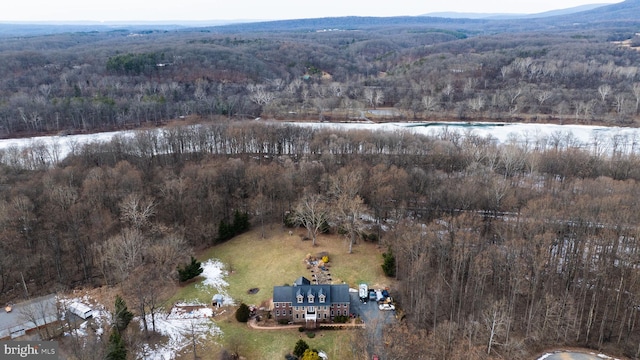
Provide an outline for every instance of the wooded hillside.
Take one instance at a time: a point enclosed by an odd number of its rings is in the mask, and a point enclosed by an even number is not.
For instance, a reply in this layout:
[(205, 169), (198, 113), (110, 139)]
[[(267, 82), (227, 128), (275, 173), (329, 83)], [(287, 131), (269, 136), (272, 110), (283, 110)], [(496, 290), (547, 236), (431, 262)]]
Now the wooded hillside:
[[(185, 30), (120, 30), (53, 34), (44, 36), (0, 38), (0, 129), (4, 137), (45, 132), (72, 132), (135, 127), (144, 123), (159, 124), (169, 120), (195, 115), (208, 119), (217, 117), (331, 120), (386, 120), (475, 119), (602, 123), (635, 126), (640, 100), (639, 52), (635, 49), (637, 24), (600, 22), (591, 25), (550, 27), (549, 20), (521, 20), (529, 28), (509, 30), (509, 22), (419, 18), (343, 19), (338, 18), (226, 26)], [(379, 107), (395, 109), (378, 115), (366, 111)]]
[(220, 231), (246, 212), (254, 228), (283, 222), (288, 211), (303, 212), (304, 204), (315, 204), (333, 230), (341, 233), (357, 247), (359, 241), (378, 241), (395, 255), (400, 288), (393, 290), (406, 319), (400, 329), (385, 332), (389, 337), (386, 358), (408, 358), (408, 354), (454, 358), (491, 358), (499, 355), (524, 360), (545, 346), (570, 345), (587, 346), (632, 356), (637, 355), (638, 275), (637, 266), (640, 162), (634, 153), (597, 154), (567, 144), (537, 148), (513, 145), (498, 146), (486, 138), (463, 137), (447, 132), (431, 138), (404, 133), (340, 132), (251, 122), (168, 129), (161, 133), (146, 131), (132, 138), (117, 138), (105, 145), (87, 144), (56, 168), (27, 169), (5, 165), (0, 190), (0, 289), (3, 302), (25, 296), (20, 277), (24, 276), (31, 295), (76, 287), (118, 283), (133, 290), (128, 296), (151, 293), (161, 284), (175, 281), (175, 266), (187, 262), (191, 249), (205, 248), (223, 240)]
[[(361, 241), (375, 241), (394, 256), (399, 287), (393, 290), (403, 317), (396, 329), (386, 329), (384, 345), (363, 334), (360, 346), (373, 345), (383, 359), (527, 359), (547, 346), (582, 346), (636, 358), (640, 356), (638, 325), (640, 297), (639, 257), (640, 169), (636, 139), (617, 139), (610, 153), (579, 148), (568, 139), (501, 144), (470, 134), (443, 133), (428, 137), (404, 132), (330, 131), (242, 119), (309, 120), (473, 120), (599, 123), (636, 126), (640, 102), (640, 82), (637, 25), (634, 21), (553, 26), (537, 19), (510, 30), (506, 23), (417, 19), (409, 26), (397, 19), (354, 28), (314, 27), (338, 21), (332, 18), (278, 31), (278, 24), (262, 24), (272, 31), (237, 31), (235, 27), (180, 30), (119, 30), (0, 38), (0, 130), (5, 137), (49, 133), (69, 133), (163, 125), (172, 120), (172, 126), (116, 137), (108, 143), (75, 145), (70, 156), (52, 167), (44, 160), (45, 146), (0, 151), (0, 303), (81, 286), (121, 285), (129, 302), (144, 310), (149, 296), (157, 302), (162, 285), (176, 281), (175, 269), (195, 251), (228, 240), (237, 217), (255, 227), (297, 223), (310, 207), (324, 215), (309, 222), (309, 233), (323, 229), (344, 235), (352, 250)], [(181, 122), (194, 121), (199, 125), (182, 126)]]

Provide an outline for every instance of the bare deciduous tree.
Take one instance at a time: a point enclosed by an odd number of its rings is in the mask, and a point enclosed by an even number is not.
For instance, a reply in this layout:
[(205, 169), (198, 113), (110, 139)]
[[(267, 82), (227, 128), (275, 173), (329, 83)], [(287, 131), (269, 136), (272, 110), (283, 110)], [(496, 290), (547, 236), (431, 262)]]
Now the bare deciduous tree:
[(310, 193), (305, 193), (296, 206), (293, 214), (295, 223), (299, 224), (305, 227), (307, 230), (308, 237), (312, 239), (312, 245), (315, 246), (317, 235), (320, 230), (325, 224), (329, 218), (329, 208), (321, 195)]
[(349, 248), (348, 252), (352, 253), (354, 244), (361, 225), (360, 215), (365, 211), (366, 207), (363, 200), (359, 194), (363, 181), (363, 174), (359, 169), (341, 168), (338, 173), (330, 177), (330, 185), (329, 193), (332, 198), (333, 209), (334, 215), (349, 236)]
[(129, 194), (120, 204), (121, 216), (122, 220), (126, 222), (138, 230), (139, 230), (148, 225), (151, 219), (155, 214), (155, 204), (153, 200), (147, 200), (137, 194)]
[(606, 98), (611, 91), (611, 86), (606, 84), (602, 85), (601, 84), (598, 88), (598, 92), (600, 96), (602, 102), (603, 102), (607, 99)]
[(147, 247), (147, 242), (145, 237), (140, 230), (133, 228), (125, 228), (119, 234), (110, 238), (106, 243), (102, 254), (111, 268), (115, 270), (116, 278), (121, 282), (128, 277), (133, 269), (142, 264), (143, 254)]
[(23, 304), (21, 309), (19, 310), (20, 318), (24, 321), (31, 323), (35, 329), (36, 328), (41, 339), (46, 340), (51, 339), (53, 335), (49, 326), (46, 326), (53, 322), (58, 318), (56, 305), (55, 304), (55, 300), (48, 300), (40, 298), (30, 300), (25, 304)]
[(438, 108), (438, 102), (435, 96), (423, 96), (422, 99), (422, 104), (425, 110), (430, 112), (432, 111), (436, 111)]
[(536, 95), (536, 99), (540, 105), (542, 105), (553, 96), (553, 93), (551, 91), (547, 90), (541, 90), (543, 91), (539, 91)]
[(496, 300), (489, 308), (487, 308), (484, 314), (484, 320), (488, 333), (487, 353), (490, 355), (493, 345), (497, 344), (497, 338), (504, 335), (508, 321), (508, 317), (505, 308), (505, 303)]

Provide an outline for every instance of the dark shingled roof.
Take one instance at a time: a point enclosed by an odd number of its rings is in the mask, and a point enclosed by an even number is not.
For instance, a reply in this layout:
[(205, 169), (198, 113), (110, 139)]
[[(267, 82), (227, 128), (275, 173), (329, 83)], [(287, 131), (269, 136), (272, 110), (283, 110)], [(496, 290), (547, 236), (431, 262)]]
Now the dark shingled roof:
[[(319, 301), (318, 298), (319, 294), (324, 294), (326, 297), (325, 303), (346, 303), (350, 302), (350, 298), (348, 285), (344, 284), (334, 285), (321, 284), (317, 285), (282, 286), (274, 286), (273, 298), (273, 302), (290, 302), (297, 306), (319, 305)], [(308, 294), (314, 295), (314, 303), (308, 303)], [(296, 298), (298, 294), (303, 296), (303, 303), (298, 303)]]

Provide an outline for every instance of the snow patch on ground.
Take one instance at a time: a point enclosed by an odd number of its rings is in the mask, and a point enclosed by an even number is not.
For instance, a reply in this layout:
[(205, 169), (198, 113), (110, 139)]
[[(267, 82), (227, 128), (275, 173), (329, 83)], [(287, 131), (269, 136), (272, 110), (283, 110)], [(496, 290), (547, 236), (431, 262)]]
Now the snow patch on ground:
[[(110, 326), (111, 320), (111, 315), (102, 304), (98, 303), (87, 295), (81, 297), (67, 298), (60, 298), (58, 299), (63, 309), (68, 309), (69, 305), (75, 302), (84, 304), (92, 308), (92, 317), (88, 319), (83, 320), (65, 311), (62, 312), (61, 317), (64, 321), (67, 316), (74, 316), (73, 320), (75, 320), (77, 325), (75, 329), (73, 330), (78, 337), (85, 337), (89, 335), (88, 331), (91, 330), (99, 337), (104, 333), (104, 329)], [(63, 334), (66, 336), (72, 335), (68, 331)], [(91, 321), (91, 329), (89, 327)]]
[[(154, 345), (144, 344), (138, 348), (142, 349), (135, 355), (135, 359), (154, 360), (172, 360), (176, 358), (177, 354), (192, 344), (194, 337), (197, 343), (201, 343), (211, 336), (222, 335), (221, 331), (212, 320), (214, 314), (209, 302), (205, 304), (196, 301), (192, 302), (180, 302), (175, 304), (168, 313), (161, 311), (155, 314), (155, 325), (156, 331), (167, 338), (166, 342)], [(77, 330), (72, 330), (80, 337), (88, 337), (91, 331), (98, 336), (109, 330), (112, 316), (105, 306), (97, 302), (89, 296), (85, 295), (80, 297), (59, 298), (61, 304), (66, 308), (73, 302), (79, 302), (91, 307), (93, 311), (93, 317), (86, 320), (78, 319)], [(234, 305), (234, 300), (225, 292), (229, 284), (223, 279), (228, 274), (222, 262), (211, 258), (202, 264), (204, 280), (195, 287), (208, 295), (210, 299), (216, 294), (222, 295), (224, 299), (223, 305)], [(148, 328), (152, 328), (152, 321), (150, 313), (147, 317)], [(141, 318), (137, 317), (133, 320), (138, 322), (141, 329), (143, 329)], [(71, 332), (64, 335), (70, 336)]]
[[(176, 354), (193, 343), (194, 336), (197, 343), (202, 343), (210, 335), (214, 336), (222, 334), (219, 328), (215, 325), (211, 319), (213, 313), (211, 308), (204, 307), (195, 309), (190, 309), (194, 304), (184, 305), (180, 306), (174, 306), (169, 313), (161, 313), (156, 315), (155, 323), (156, 331), (168, 338), (166, 343), (153, 346), (145, 344), (141, 352), (137, 355), (137, 359), (164, 360), (176, 359)], [(148, 325), (151, 326), (151, 318), (148, 314), (147, 319)]]
[[(140, 346), (141, 350), (135, 355), (136, 359), (163, 360), (171, 360), (176, 358), (178, 353), (191, 345), (194, 337), (199, 345), (210, 336), (221, 335), (221, 330), (212, 322), (213, 309), (205, 304), (194, 302), (181, 302), (174, 305), (170, 312), (157, 312), (155, 316), (156, 331), (167, 338), (166, 342), (154, 345), (144, 344)], [(68, 306), (71, 302), (80, 302), (93, 307), (93, 317), (86, 320), (79, 320), (73, 334), (66, 331), (65, 336), (74, 335), (84, 339), (92, 332), (98, 336), (109, 330), (111, 319), (111, 313), (102, 305), (97, 303), (88, 297), (81, 297), (60, 299), (61, 304)], [(147, 318), (149, 329), (153, 325), (150, 313)], [(143, 329), (141, 318), (137, 317), (133, 320), (138, 322), (141, 329)]]
[(201, 282), (203, 283), (195, 285), (197, 289), (209, 295), (210, 300), (215, 294), (219, 294), (223, 296), (223, 305), (234, 305), (234, 300), (227, 294), (226, 289), (229, 285), (223, 278), (229, 274), (224, 268), (224, 264), (218, 260), (214, 259), (210, 259), (203, 263), (202, 262), (203, 273), (201, 274), (205, 279)]
[(187, 304), (182, 305), (177, 305), (172, 308), (170, 313), (167, 315), (167, 319), (196, 319), (209, 318), (213, 316), (213, 309), (206, 307), (191, 309), (190, 308), (198, 305)]
[[(154, 347), (146, 344), (136, 358), (138, 359), (165, 360), (175, 359), (177, 353), (191, 345), (194, 335), (199, 343), (206, 340), (210, 336), (222, 335), (221, 331), (212, 320), (213, 309), (208, 306), (197, 301), (176, 303), (168, 314), (164, 313), (156, 316), (156, 330), (168, 338), (167, 342)], [(223, 263), (215, 259), (210, 259), (202, 263), (203, 272), (201, 276), (205, 278), (201, 283), (196, 285), (196, 289), (208, 295), (209, 300), (216, 294), (221, 294), (224, 300), (223, 305), (233, 305), (235, 301), (227, 294), (226, 289), (229, 285), (223, 278), (228, 275)], [(151, 327), (151, 320), (148, 316), (147, 322)]]

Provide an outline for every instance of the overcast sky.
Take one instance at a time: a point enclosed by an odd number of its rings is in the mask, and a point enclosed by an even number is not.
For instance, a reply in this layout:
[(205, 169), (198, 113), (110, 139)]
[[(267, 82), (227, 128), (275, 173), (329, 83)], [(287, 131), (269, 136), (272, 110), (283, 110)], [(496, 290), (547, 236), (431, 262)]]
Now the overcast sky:
[(291, 0), (103, 0), (99, 1), (91, 0), (6, 0), (0, 10), (0, 21), (6, 22), (15, 21), (156, 21), (179, 20), (269, 20), (312, 18), (340, 16), (413, 16), (427, 13), (448, 11), (463, 12), (498, 13), (535, 13), (595, 3), (616, 3), (622, 0), (537, 0), (533, 1), (511, 0), (454, 0), (444, 1), (426, 0), (324, 0), (319, 1)]

